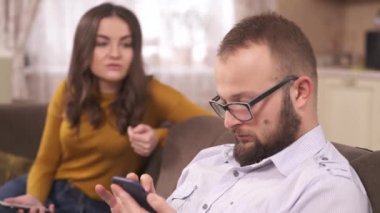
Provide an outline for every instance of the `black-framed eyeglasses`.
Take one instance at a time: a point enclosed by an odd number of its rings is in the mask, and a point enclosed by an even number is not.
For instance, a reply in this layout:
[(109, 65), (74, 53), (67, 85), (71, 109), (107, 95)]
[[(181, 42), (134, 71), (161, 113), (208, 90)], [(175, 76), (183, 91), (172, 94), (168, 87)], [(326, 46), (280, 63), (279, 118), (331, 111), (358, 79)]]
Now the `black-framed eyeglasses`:
[(209, 103), (213, 109), (217, 114), (219, 116), (224, 119), (226, 111), (230, 111), (228, 112), (235, 118), (243, 122), (253, 119), (253, 115), (251, 109), (253, 106), (279, 89), (286, 84), (290, 82), (298, 79), (298, 76), (291, 75), (286, 77), (281, 81), (275, 85), (271, 88), (259, 95), (251, 100), (247, 102), (232, 102), (225, 104), (223, 104), (216, 102), (220, 100), (220, 98), (218, 95), (213, 98), (209, 101)]

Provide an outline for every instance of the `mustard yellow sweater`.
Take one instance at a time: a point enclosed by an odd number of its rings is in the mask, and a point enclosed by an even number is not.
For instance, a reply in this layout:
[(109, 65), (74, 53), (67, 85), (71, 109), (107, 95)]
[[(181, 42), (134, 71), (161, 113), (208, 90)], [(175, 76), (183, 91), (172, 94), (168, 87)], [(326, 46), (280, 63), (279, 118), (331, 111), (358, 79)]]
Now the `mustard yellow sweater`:
[[(80, 125), (79, 135), (76, 134), (76, 130), (71, 128), (69, 123), (64, 114), (65, 110), (64, 99), (65, 83), (62, 81), (49, 104), (45, 126), (37, 156), (29, 174), (27, 185), (27, 193), (37, 198), (42, 202), (45, 202), (50, 191), (53, 180), (62, 179), (68, 180), (72, 184), (93, 199), (100, 199), (94, 191), (94, 186), (99, 183), (107, 187), (111, 184), (111, 178), (116, 175), (123, 176), (130, 172), (135, 172), (140, 170), (144, 162), (144, 158), (136, 154), (131, 147), (127, 135), (123, 135), (119, 133), (111, 120), (107, 109), (115, 96), (106, 95), (102, 95), (101, 106), (106, 114), (106, 123), (99, 128), (94, 129), (91, 125), (87, 116), (83, 114)], [(174, 89), (153, 79), (149, 85), (149, 91), (152, 97), (148, 100), (147, 108), (144, 114), (142, 123), (147, 124), (155, 128), (160, 139), (160, 144), (164, 143), (167, 133), (167, 129), (157, 128), (163, 121), (178, 122), (182, 121), (194, 116), (203, 115), (211, 115), (211, 113), (201, 108), (190, 101)]]

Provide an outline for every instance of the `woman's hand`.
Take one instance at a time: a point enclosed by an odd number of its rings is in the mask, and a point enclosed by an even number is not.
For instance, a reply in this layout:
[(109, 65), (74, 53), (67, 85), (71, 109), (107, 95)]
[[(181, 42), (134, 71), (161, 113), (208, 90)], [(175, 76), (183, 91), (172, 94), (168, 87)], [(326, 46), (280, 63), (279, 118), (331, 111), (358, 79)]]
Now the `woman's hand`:
[[(27, 194), (19, 196), (15, 197), (12, 197), (4, 199), (5, 202), (12, 204), (19, 204), (27, 206), (31, 206), (31, 208), (29, 211), (29, 213), (43, 213), (47, 210), (39, 200), (32, 196)], [(49, 211), (53, 213), (54, 211), (54, 206), (55, 205), (51, 204), (49, 206)], [(23, 211), (25, 210), (20, 209), (16, 212), (21, 213), (25, 212)]]
[(158, 137), (154, 129), (148, 125), (144, 124), (140, 124), (135, 127), (128, 127), (128, 134), (131, 145), (135, 152), (140, 155), (146, 157), (150, 155), (156, 147), (158, 143)]

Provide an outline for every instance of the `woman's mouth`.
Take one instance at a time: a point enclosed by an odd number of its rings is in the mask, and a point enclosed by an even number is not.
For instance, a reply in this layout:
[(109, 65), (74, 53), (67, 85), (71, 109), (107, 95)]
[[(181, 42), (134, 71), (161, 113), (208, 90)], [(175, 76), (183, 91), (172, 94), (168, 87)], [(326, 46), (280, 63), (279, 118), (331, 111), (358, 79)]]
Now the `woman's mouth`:
[(106, 67), (111, 70), (121, 70), (122, 68), (123, 67), (119, 64), (112, 63), (108, 64), (107, 63)]

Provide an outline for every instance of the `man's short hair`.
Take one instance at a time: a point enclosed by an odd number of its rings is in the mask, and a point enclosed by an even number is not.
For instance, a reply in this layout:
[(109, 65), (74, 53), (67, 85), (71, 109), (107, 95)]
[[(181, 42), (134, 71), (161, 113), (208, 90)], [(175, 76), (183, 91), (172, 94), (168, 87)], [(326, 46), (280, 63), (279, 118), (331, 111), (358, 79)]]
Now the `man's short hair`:
[(218, 55), (222, 59), (227, 57), (239, 48), (247, 48), (251, 43), (259, 44), (263, 44), (269, 47), (272, 58), (277, 64), (277, 68), (281, 71), (283, 76), (291, 74), (300, 75), (306, 75), (312, 78), (316, 85), (317, 74), (316, 71), (316, 60), (310, 43), (299, 27), (294, 23), (275, 13), (271, 12), (245, 18), (235, 25), (226, 35), (219, 46)]

